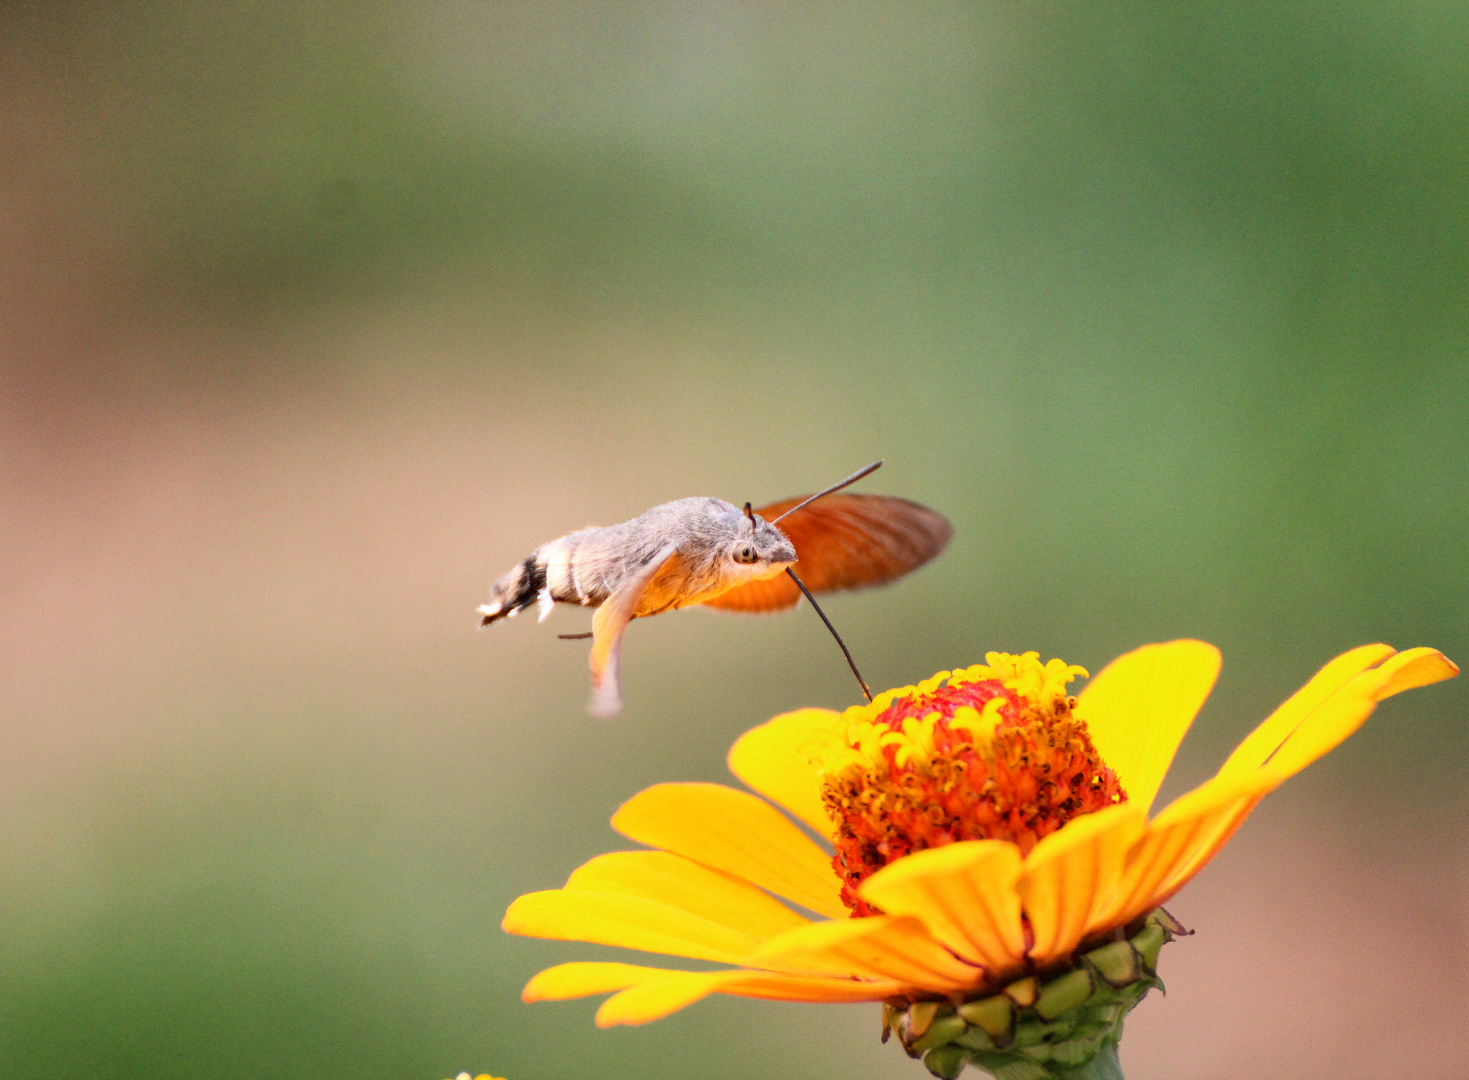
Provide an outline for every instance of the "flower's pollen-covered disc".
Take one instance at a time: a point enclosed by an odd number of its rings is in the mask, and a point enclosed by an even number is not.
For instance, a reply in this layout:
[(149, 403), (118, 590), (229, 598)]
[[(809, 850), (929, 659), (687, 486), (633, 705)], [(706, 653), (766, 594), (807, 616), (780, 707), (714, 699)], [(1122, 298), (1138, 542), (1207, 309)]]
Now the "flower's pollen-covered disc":
[(1055, 659), (1042, 665), (1037, 654), (989, 653), (986, 664), (938, 675), (914, 687), (882, 693), (871, 704), (848, 710), (835, 725), (835, 734), (817, 753), (825, 810), (836, 823), (834, 867), (843, 881), (842, 899), (856, 916), (877, 913), (856, 892), (867, 876), (909, 853), (961, 841), (990, 839), (1014, 842), (1024, 854), (1072, 818), (1123, 802), (1127, 797), (1114, 773), (1100, 758), (1065, 689), (1084, 670)]

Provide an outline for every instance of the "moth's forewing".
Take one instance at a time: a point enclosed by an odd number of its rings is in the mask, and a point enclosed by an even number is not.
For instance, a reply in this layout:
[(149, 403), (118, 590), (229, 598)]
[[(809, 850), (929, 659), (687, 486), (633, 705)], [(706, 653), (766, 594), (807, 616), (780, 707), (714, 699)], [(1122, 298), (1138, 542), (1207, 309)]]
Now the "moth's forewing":
[[(813, 592), (858, 588), (888, 583), (919, 567), (941, 553), (952, 535), (952, 526), (941, 514), (909, 500), (881, 495), (837, 493), (817, 501), (781, 521), (779, 527), (793, 543), (799, 558), (794, 569)], [(795, 606), (801, 593), (788, 576), (745, 584), (706, 602), (710, 607), (749, 612), (776, 611)], [(759, 508), (760, 517), (770, 520), (803, 501), (801, 496)]]

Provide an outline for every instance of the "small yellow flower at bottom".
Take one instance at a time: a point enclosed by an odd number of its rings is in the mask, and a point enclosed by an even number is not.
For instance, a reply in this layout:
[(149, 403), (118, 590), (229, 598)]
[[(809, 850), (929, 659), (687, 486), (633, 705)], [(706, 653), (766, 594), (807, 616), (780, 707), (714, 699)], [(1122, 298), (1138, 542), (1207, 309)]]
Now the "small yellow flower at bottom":
[(493, 1077), (488, 1074), (481, 1074), (474, 1076), (467, 1072), (461, 1072), (452, 1080), (504, 1080), (504, 1078)]

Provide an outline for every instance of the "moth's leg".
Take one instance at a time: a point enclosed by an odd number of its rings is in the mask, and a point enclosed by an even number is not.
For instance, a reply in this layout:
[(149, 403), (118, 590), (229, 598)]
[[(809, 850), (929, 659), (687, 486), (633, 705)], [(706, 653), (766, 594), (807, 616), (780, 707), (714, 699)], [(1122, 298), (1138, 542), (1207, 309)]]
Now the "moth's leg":
[(624, 631), (633, 617), (645, 589), (663, 565), (677, 554), (676, 545), (669, 544), (625, 579), (596, 611), (593, 620), (593, 645), (589, 658), (593, 689), (588, 712), (599, 718), (612, 718), (621, 711), (619, 680), (621, 642)]

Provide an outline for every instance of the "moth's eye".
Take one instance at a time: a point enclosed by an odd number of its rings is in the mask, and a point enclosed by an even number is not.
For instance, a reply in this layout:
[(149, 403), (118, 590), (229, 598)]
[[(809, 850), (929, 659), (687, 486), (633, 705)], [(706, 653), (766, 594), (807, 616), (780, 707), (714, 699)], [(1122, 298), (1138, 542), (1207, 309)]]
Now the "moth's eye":
[(735, 554), (735, 561), (744, 564), (751, 564), (758, 560), (754, 549), (750, 546), (744, 546)]

